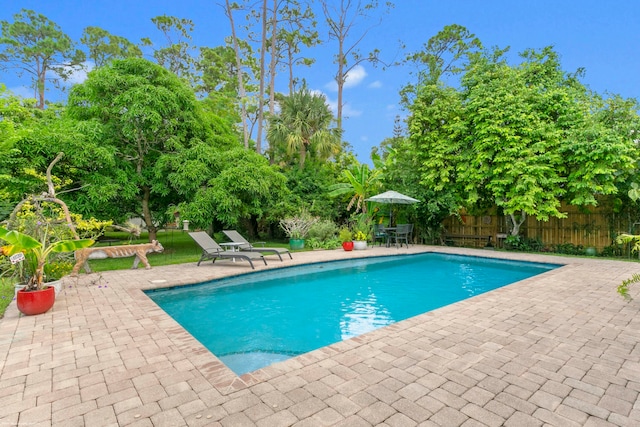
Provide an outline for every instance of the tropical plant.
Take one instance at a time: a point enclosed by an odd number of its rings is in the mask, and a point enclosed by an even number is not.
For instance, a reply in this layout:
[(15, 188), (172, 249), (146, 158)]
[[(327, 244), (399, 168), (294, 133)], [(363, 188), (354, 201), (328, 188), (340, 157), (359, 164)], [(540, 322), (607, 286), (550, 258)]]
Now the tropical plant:
[(90, 246), (95, 242), (90, 239), (49, 241), (48, 224), (45, 224), (38, 237), (42, 240), (39, 240), (34, 237), (15, 230), (8, 230), (4, 227), (0, 227), (0, 240), (4, 240), (8, 244), (2, 247), (2, 254), (9, 257), (13, 263), (21, 262), (20, 274), (26, 285), (25, 290), (30, 291), (43, 289), (46, 280), (45, 275), (45, 269), (50, 260), (51, 256), (56, 253), (69, 252)]
[(307, 157), (312, 154), (321, 159), (326, 159), (337, 154), (341, 148), (341, 131), (330, 127), (333, 121), (333, 115), (323, 95), (313, 93), (304, 85), (301, 89), (280, 100), (280, 113), (270, 117), (267, 138), (272, 146), (286, 146), (286, 151), (289, 155), (298, 154), (299, 158), (299, 167), (303, 168)]
[(337, 183), (329, 187), (329, 196), (332, 197), (347, 195), (351, 197), (346, 210), (351, 210), (355, 205), (355, 213), (361, 211), (367, 213), (367, 207), (365, 200), (372, 191), (379, 187), (380, 181), (382, 174), (380, 169), (376, 169), (370, 170), (367, 164), (354, 165), (351, 169), (346, 169), (342, 171), (341, 178), (344, 182)]
[(353, 240), (357, 241), (360, 240), (366, 240), (371, 232), (371, 219), (366, 213), (361, 213), (352, 217), (353, 227), (352, 225), (353, 233)]
[[(622, 284), (618, 286), (617, 291), (625, 300), (631, 300), (632, 298), (629, 294), (629, 285), (636, 283), (640, 283), (640, 274), (633, 274), (631, 278), (626, 279), (622, 281)], [(632, 244), (631, 252), (636, 252), (640, 251), (640, 235), (621, 234), (616, 238), (616, 242), (620, 244), (625, 244), (627, 243)]]

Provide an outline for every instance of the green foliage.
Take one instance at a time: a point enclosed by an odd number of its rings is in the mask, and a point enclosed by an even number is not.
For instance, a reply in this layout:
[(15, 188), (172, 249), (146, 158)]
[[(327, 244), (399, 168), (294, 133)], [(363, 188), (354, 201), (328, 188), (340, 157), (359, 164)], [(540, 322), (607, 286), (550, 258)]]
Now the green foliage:
[(514, 251), (533, 252), (538, 252), (544, 250), (544, 245), (539, 238), (525, 238), (519, 235), (515, 236), (510, 234), (505, 240), (504, 245), (506, 249)]
[(105, 65), (115, 59), (124, 59), (130, 57), (142, 57), (142, 51), (139, 47), (123, 37), (114, 35), (99, 27), (89, 26), (84, 29), (83, 34), (80, 40), (87, 48), (89, 53), (88, 58), (92, 60), (96, 67), (100, 67)]
[(341, 242), (348, 242), (353, 240), (353, 234), (351, 230), (348, 228), (344, 227), (340, 229), (339, 234), (338, 236)]
[(181, 197), (187, 200), (177, 206), (182, 219), (188, 219), (194, 227), (206, 228), (214, 219), (227, 226), (236, 226), (240, 220), (255, 217), (259, 219), (265, 217), (267, 211), (287, 197), (289, 193), (286, 187), (286, 178), (262, 156), (250, 150), (243, 149), (236, 141), (233, 148), (218, 150), (203, 142), (170, 157), (165, 157), (161, 163), (162, 167), (158, 169), (158, 178), (165, 176), (172, 182)]
[[(324, 96), (313, 93), (304, 85), (301, 89), (280, 99), (280, 113), (270, 117), (267, 135), (270, 144), (273, 148), (273, 153), (284, 152), (288, 156), (298, 155), (299, 161), (299, 168), (303, 169), (308, 156), (318, 159), (324, 160), (337, 155), (340, 150), (341, 130), (331, 127), (333, 116)], [(279, 162), (281, 159), (272, 159)]]
[(634, 273), (631, 278), (623, 280), (622, 284), (618, 286), (617, 291), (624, 299), (628, 301), (632, 300), (632, 298), (629, 294), (629, 286), (635, 283), (640, 283), (640, 273)]
[(45, 86), (47, 81), (51, 79), (48, 72), (53, 72), (59, 79), (67, 80), (73, 72), (81, 68), (85, 56), (83, 52), (75, 48), (71, 38), (62, 32), (59, 26), (44, 16), (31, 10), (23, 9), (19, 13), (14, 15), (14, 22), (1, 21), (2, 33), (0, 40), (3, 49), (0, 53), (0, 60), (6, 67), (18, 69), (20, 73), (25, 72), (31, 76), (33, 87), (38, 93), (38, 108), (44, 109), (45, 103)]
[[(184, 170), (193, 163), (188, 163), (178, 170), (178, 164), (173, 161), (186, 150), (204, 150), (213, 152), (214, 141), (226, 147), (231, 137), (220, 122), (209, 120), (191, 89), (180, 79), (161, 67), (143, 59), (114, 60), (107, 66), (92, 71), (84, 83), (74, 86), (69, 97), (68, 115), (79, 122), (76, 126), (87, 130), (84, 138), (78, 140), (73, 156), (86, 156), (78, 159), (82, 165), (92, 163), (94, 169), (82, 177), (90, 185), (85, 202), (96, 212), (100, 212), (103, 206), (114, 206), (119, 212), (136, 214), (142, 217), (152, 234), (156, 229), (156, 217), (160, 218), (167, 206), (180, 200), (178, 188), (185, 186), (186, 175), (196, 176), (196, 170)], [(183, 200), (193, 196), (182, 191)]]
[(341, 174), (340, 178), (341, 182), (329, 186), (329, 197), (347, 196), (350, 199), (347, 205), (347, 212), (354, 206), (356, 213), (360, 211), (367, 213), (367, 204), (365, 200), (368, 196), (373, 195), (376, 190), (380, 188), (380, 181), (383, 172), (379, 169), (370, 170), (368, 164), (357, 164), (348, 169), (344, 169)]
[(23, 262), (24, 266), (23, 277), (27, 280), (25, 289), (29, 290), (42, 289), (45, 281), (45, 265), (50, 262), (50, 258), (54, 253), (71, 252), (94, 244), (93, 240), (88, 239), (80, 240), (52, 240), (48, 234), (49, 228), (49, 224), (47, 223), (36, 229), (33, 236), (19, 232), (15, 230), (8, 230), (4, 227), (0, 227), (0, 239), (8, 243), (1, 249), (4, 255), (9, 257), (22, 252), (26, 258)]
[[(575, 205), (596, 205), (596, 196), (617, 193), (616, 183), (633, 167), (631, 161), (635, 148), (627, 121), (639, 125), (635, 104), (615, 97), (605, 100), (590, 93), (578, 80), (577, 76), (561, 71), (558, 55), (549, 47), (539, 51), (529, 50), (522, 53), (522, 63), (511, 66), (504, 56), (506, 51), (495, 49), (490, 52), (464, 54), (467, 62), (461, 81), (461, 89), (446, 86), (441, 80), (429, 78), (414, 88), (415, 97), (410, 107), (408, 151), (415, 157), (420, 175), (419, 185), (437, 192), (435, 199), (446, 212), (458, 203), (470, 209), (497, 206), (510, 219), (513, 227), (510, 233), (516, 236), (521, 225), (530, 214), (540, 220), (566, 216), (559, 209), (562, 200)], [(434, 66), (440, 70), (444, 65), (437, 61)], [(453, 56), (461, 54), (467, 47), (462, 43), (463, 50)], [(441, 74), (431, 71), (432, 78)]]
[(310, 228), (308, 234), (309, 238), (316, 238), (321, 241), (325, 241), (335, 239), (338, 229), (337, 225), (333, 221), (325, 219), (317, 222)]

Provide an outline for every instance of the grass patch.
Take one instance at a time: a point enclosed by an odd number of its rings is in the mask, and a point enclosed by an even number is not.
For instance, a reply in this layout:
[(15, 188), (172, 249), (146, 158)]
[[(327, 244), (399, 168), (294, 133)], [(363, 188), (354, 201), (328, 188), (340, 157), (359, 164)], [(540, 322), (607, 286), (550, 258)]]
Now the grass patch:
[(10, 304), (14, 297), (15, 289), (13, 284), (13, 280), (6, 278), (0, 278), (0, 318), (3, 318), (7, 307)]

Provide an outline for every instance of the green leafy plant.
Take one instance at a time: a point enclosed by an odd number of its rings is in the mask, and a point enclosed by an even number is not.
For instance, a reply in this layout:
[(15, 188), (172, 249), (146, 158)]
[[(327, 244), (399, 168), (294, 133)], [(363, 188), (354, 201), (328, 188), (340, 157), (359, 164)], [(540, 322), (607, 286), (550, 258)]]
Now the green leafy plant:
[(321, 241), (326, 241), (331, 239), (335, 237), (338, 231), (337, 225), (331, 220), (326, 219), (324, 220), (320, 220), (313, 225), (310, 229), (308, 234), (309, 238), (316, 238)]
[[(624, 299), (628, 301), (632, 300), (632, 298), (629, 294), (629, 286), (635, 283), (640, 283), (640, 274), (635, 273), (637, 274), (633, 274), (631, 278), (623, 280), (622, 284), (618, 286), (617, 291)], [(626, 244), (628, 243), (632, 245), (631, 250), (633, 253), (640, 251), (640, 235), (621, 234), (616, 238), (616, 242), (620, 244)]]
[(340, 231), (338, 236), (341, 242), (348, 242), (353, 240), (353, 234), (349, 228), (345, 227), (343, 227)]
[(363, 214), (354, 215), (352, 218), (353, 222), (353, 240), (367, 240), (367, 236), (369, 236), (371, 232), (371, 220), (368, 215), (363, 213)]
[[(49, 262), (52, 255), (56, 253), (71, 252), (92, 245), (94, 242), (90, 239), (49, 241), (45, 229), (41, 242), (33, 237), (15, 230), (8, 230), (4, 227), (0, 227), (0, 239), (8, 243), (8, 244), (2, 247), (2, 254), (9, 257), (18, 256), (13, 259), (18, 259), (22, 258), (23, 267), (21, 270), (26, 285), (25, 290), (39, 290), (44, 288), (45, 278), (45, 267)], [(17, 255), (22, 253), (23, 257)]]

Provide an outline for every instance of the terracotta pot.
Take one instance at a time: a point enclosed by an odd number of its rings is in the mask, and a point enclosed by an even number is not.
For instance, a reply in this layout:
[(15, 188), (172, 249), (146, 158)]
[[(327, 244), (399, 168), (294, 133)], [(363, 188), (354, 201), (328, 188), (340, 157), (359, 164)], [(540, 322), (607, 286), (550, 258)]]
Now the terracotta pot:
[(47, 312), (53, 305), (55, 301), (55, 287), (48, 287), (42, 290), (32, 291), (18, 290), (16, 300), (18, 309), (25, 315), (35, 315)]
[(345, 251), (352, 251), (354, 247), (354, 242), (352, 241), (346, 241), (342, 243), (342, 246)]

